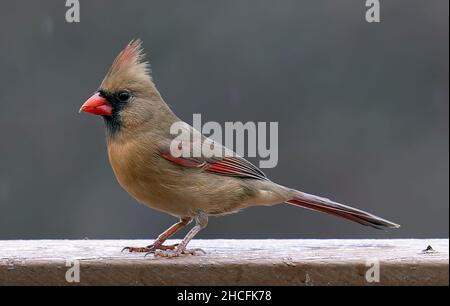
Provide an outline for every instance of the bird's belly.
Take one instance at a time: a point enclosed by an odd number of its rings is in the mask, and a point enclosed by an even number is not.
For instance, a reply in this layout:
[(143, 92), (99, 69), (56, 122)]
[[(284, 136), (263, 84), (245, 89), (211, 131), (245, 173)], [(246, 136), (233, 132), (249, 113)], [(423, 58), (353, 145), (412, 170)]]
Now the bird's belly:
[(139, 202), (147, 206), (178, 217), (194, 216), (200, 212), (212, 215), (226, 214), (237, 211), (248, 204), (248, 199), (251, 195), (248, 189), (237, 179), (203, 172), (199, 169), (182, 168), (162, 158), (146, 159), (138, 159), (143, 155), (133, 154), (133, 158), (129, 158), (121, 152), (121, 154), (112, 154), (110, 149), (110, 162), (119, 184)]
[(183, 205), (184, 202), (180, 200), (176, 193), (168, 191), (163, 181), (159, 180), (156, 178), (150, 178), (146, 176), (132, 175), (128, 175), (125, 177), (116, 173), (116, 177), (120, 185), (132, 196), (140, 203), (148, 207), (179, 217), (189, 216), (192, 215), (188, 206)]
[(180, 175), (169, 171), (165, 173), (153, 173), (149, 175), (138, 174), (123, 176), (120, 171), (115, 171), (117, 179), (122, 187), (139, 202), (151, 208), (179, 217), (196, 216), (200, 211), (210, 215), (220, 215), (235, 212), (247, 205), (245, 201), (249, 195), (239, 183), (237, 180), (220, 176), (210, 174), (190, 172), (185, 172)]

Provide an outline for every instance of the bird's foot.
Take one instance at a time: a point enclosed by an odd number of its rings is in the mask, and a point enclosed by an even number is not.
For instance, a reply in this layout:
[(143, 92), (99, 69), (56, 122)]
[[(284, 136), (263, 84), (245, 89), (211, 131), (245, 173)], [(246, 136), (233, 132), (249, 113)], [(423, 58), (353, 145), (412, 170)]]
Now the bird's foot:
[(195, 256), (203, 254), (204, 255), (207, 253), (203, 250), (198, 248), (194, 249), (187, 249), (181, 250), (177, 249), (161, 250), (157, 250), (153, 252), (155, 256), (160, 257), (168, 257), (166, 258), (179, 257), (185, 255), (191, 255)]
[(178, 245), (179, 244), (167, 245), (157, 244), (153, 244), (145, 247), (126, 247), (122, 249), (122, 252), (126, 250), (130, 252), (143, 252), (148, 254), (151, 253), (155, 253), (155, 251), (162, 250), (160, 251), (174, 250)]

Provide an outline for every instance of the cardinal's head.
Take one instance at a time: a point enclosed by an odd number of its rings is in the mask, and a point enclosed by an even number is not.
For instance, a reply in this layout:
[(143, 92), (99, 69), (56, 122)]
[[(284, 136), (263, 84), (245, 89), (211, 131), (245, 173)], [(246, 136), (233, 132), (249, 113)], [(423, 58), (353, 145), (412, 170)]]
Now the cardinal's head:
[(137, 39), (132, 41), (119, 53), (103, 80), (97, 92), (84, 103), (79, 111), (103, 116), (107, 129), (109, 135), (113, 135), (124, 128), (132, 129), (152, 120), (156, 120), (155, 116), (159, 114), (161, 110), (166, 108), (162, 99), (151, 78), (149, 64), (144, 60), (144, 56), (141, 40)]

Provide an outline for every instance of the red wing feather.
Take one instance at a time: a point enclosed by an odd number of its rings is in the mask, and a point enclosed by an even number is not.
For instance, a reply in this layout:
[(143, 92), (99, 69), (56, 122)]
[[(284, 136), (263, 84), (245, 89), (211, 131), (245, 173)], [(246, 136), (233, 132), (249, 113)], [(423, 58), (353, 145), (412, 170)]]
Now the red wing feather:
[(190, 168), (200, 168), (204, 171), (222, 175), (233, 176), (245, 178), (250, 178), (267, 180), (266, 175), (258, 168), (248, 161), (238, 156), (228, 156), (221, 158), (214, 157), (212, 158), (206, 158), (202, 157), (198, 158), (188, 157), (175, 157), (169, 152), (163, 152), (162, 157), (179, 165)]

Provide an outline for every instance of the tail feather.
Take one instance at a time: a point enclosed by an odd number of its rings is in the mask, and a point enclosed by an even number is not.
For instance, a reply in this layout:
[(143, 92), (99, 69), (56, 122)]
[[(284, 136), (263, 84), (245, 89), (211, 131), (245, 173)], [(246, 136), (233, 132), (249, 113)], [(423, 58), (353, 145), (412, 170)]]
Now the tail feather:
[(378, 229), (389, 228), (397, 228), (401, 226), (399, 225), (384, 219), (361, 210), (337, 203), (328, 199), (316, 196), (301, 192), (292, 199), (287, 201), (287, 203), (297, 206), (316, 211), (324, 212), (333, 215), (341, 217), (358, 223), (364, 225), (373, 227)]

